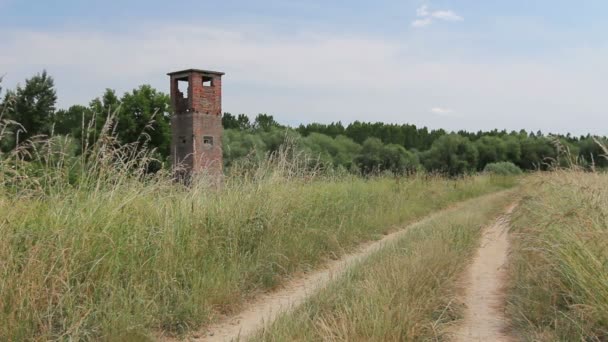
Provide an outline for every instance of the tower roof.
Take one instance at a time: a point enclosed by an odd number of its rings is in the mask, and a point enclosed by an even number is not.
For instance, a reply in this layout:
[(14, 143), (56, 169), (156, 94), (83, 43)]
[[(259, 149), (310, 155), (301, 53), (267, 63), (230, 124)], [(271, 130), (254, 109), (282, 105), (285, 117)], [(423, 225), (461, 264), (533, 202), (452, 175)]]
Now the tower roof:
[(222, 76), (226, 73), (215, 71), (206, 70), (198, 69), (184, 69), (186, 70), (182, 70), (168, 73), (167, 75), (171, 76), (183, 74), (197, 73), (202, 74), (209, 74)]

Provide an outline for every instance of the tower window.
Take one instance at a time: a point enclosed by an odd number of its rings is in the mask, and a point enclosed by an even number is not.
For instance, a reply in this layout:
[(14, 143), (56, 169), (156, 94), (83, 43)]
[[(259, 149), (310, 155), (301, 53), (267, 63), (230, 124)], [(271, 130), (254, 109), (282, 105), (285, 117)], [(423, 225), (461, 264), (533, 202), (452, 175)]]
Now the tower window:
[(203, 82), (203, 87), (213, 87), (213, 79), (214, 78), (210, 77), (203, 76), (202, 80)]
[(181, 97), (185, 99), (188, 98), (189, 87), (189, 83), (187, 79), (178, 79), (177, 82), (178, 91)]
[(211, 136), (204, 136), (203, 139), (203, 147), (212, 147), (213, 145), (213, 137)]

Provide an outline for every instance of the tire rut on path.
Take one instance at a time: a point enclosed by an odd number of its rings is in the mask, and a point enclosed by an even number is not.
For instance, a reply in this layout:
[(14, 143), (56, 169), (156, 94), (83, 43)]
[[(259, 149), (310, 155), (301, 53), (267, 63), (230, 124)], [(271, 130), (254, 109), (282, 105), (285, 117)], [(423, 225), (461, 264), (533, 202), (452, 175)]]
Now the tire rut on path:
[(307, 299), (330, 282), (346, 272), (351, 266), (384, 247), (388, 243), (396, 240), (404, 234), (409, 228), (423, 221), (419, 221), (399, 231), (386, 235), (382, 239), (369, 243), (364, 243), (357, 252), (347, 255), (340, 259), (328, 262), (322, 269), (289, 281), (277, 291), (260, 295), (246, 305), (244, 310), (235, 316), (227, 317), (212, 325), (190, 338), (189, 341), (221, 342), (228, 341), (241, 341), (245, 340), (260, 329), (272, 323), (280, 314), (292, 310), (303, 303)]
[(505, 302), (504, 285), (507, 275), (507, 264), (509, 248), (508, 232), (510, 215), (518, 204), (511, 204), (506, 213), (484, 231), (481, 245), (478, 250), (472, 264), (466, 273), (464, 302), (466, 309), (463, 321), (457, 326), (452, 335), (452, 340), (456, 342), (493, 341), (515, 341), (508, 333), (508, 324), (504, 314)]
[[(454, 204), (446, 208), (430, 214), (400, 230), (385, 236), (380, 240), (369, 243), (364, 243), (357, 252), (347, 255), (340, 259), (329, 262), (322, 269), (289, 281), (277, 291), (257, 296), (253, 301), (246, 304), (244, 310), (234, 316), (226, 317), (216, 323), (190, 335), (186, 341), (203, 341), (208, 342), (241, 341), (246, 340), (259, 330), (269, 325), (283, 313), (293, 310), (320, 289), (324, 287), (332, 280), (343, 274), (354, 264), (368, 257), (375, 252), (383, 248), (386, 244), (399, 239), (410, 229), (448, 211), (457, 210), (470, 200), (480, 200), (478, 197)], [(162, 335), (158, 340), (165, 341), (178, 341)], [(482, 197), (497, 196), (503, 192), (499, 192), (482, 196)]]

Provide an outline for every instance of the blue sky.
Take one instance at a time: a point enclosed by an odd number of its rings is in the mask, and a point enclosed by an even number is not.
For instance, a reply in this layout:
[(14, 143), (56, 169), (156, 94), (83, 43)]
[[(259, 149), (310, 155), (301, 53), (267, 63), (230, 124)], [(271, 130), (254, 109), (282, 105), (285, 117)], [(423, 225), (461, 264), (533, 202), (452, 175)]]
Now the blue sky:
[(224, 94), (224, 111), (254, 115), (260, 112), (272, 114), (281, 122), (291, 124), (357, 120), (407, 123), (451, 130), (506, 129), (542, 130), (546, 132), (607, 134), (608, 120), (605, 91), (608, 78), (608, 23), (605, 19), (608, 2), (596, 0), (580, 2), (559, 0), (495, 1), (463, 0), (441, 1), (344, 1), (294, 0), (244, 1), (240, 0), (171, 2), (154, 0), (117, 1), (77, 0), (42, 1), (0, 0), (0, 74), (5, 74), (4, 87), (11, 87), (44, 68), (55, 77), (60, 107), (87, 103), (109, 87), (122, 93), (146, 82), (163, 91), (169, 90), (166, 72), (191, 67), (225, 71)]

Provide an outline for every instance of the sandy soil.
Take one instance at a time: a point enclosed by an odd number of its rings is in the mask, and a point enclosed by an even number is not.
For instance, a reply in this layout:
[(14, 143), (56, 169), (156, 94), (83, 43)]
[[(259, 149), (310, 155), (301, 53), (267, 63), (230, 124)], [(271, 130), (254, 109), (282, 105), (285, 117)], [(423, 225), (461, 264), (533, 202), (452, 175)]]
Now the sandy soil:
[(466, 274), (464, 303), (466, 307), (464, 320), (457, 326), (452, 335), (454, 341), (461, 342), (468, 341), (514, 341), (507, 331), (508, 325), (504, 315), (505, 300), (504, 295), (504, 282), (506, 278), (509, 243), (507, 233), (510, 215), (517, 205), (513, 203), (508, 209), (506, 214), (485, 230), (481, 246), (478, 250), (473, 262)]

